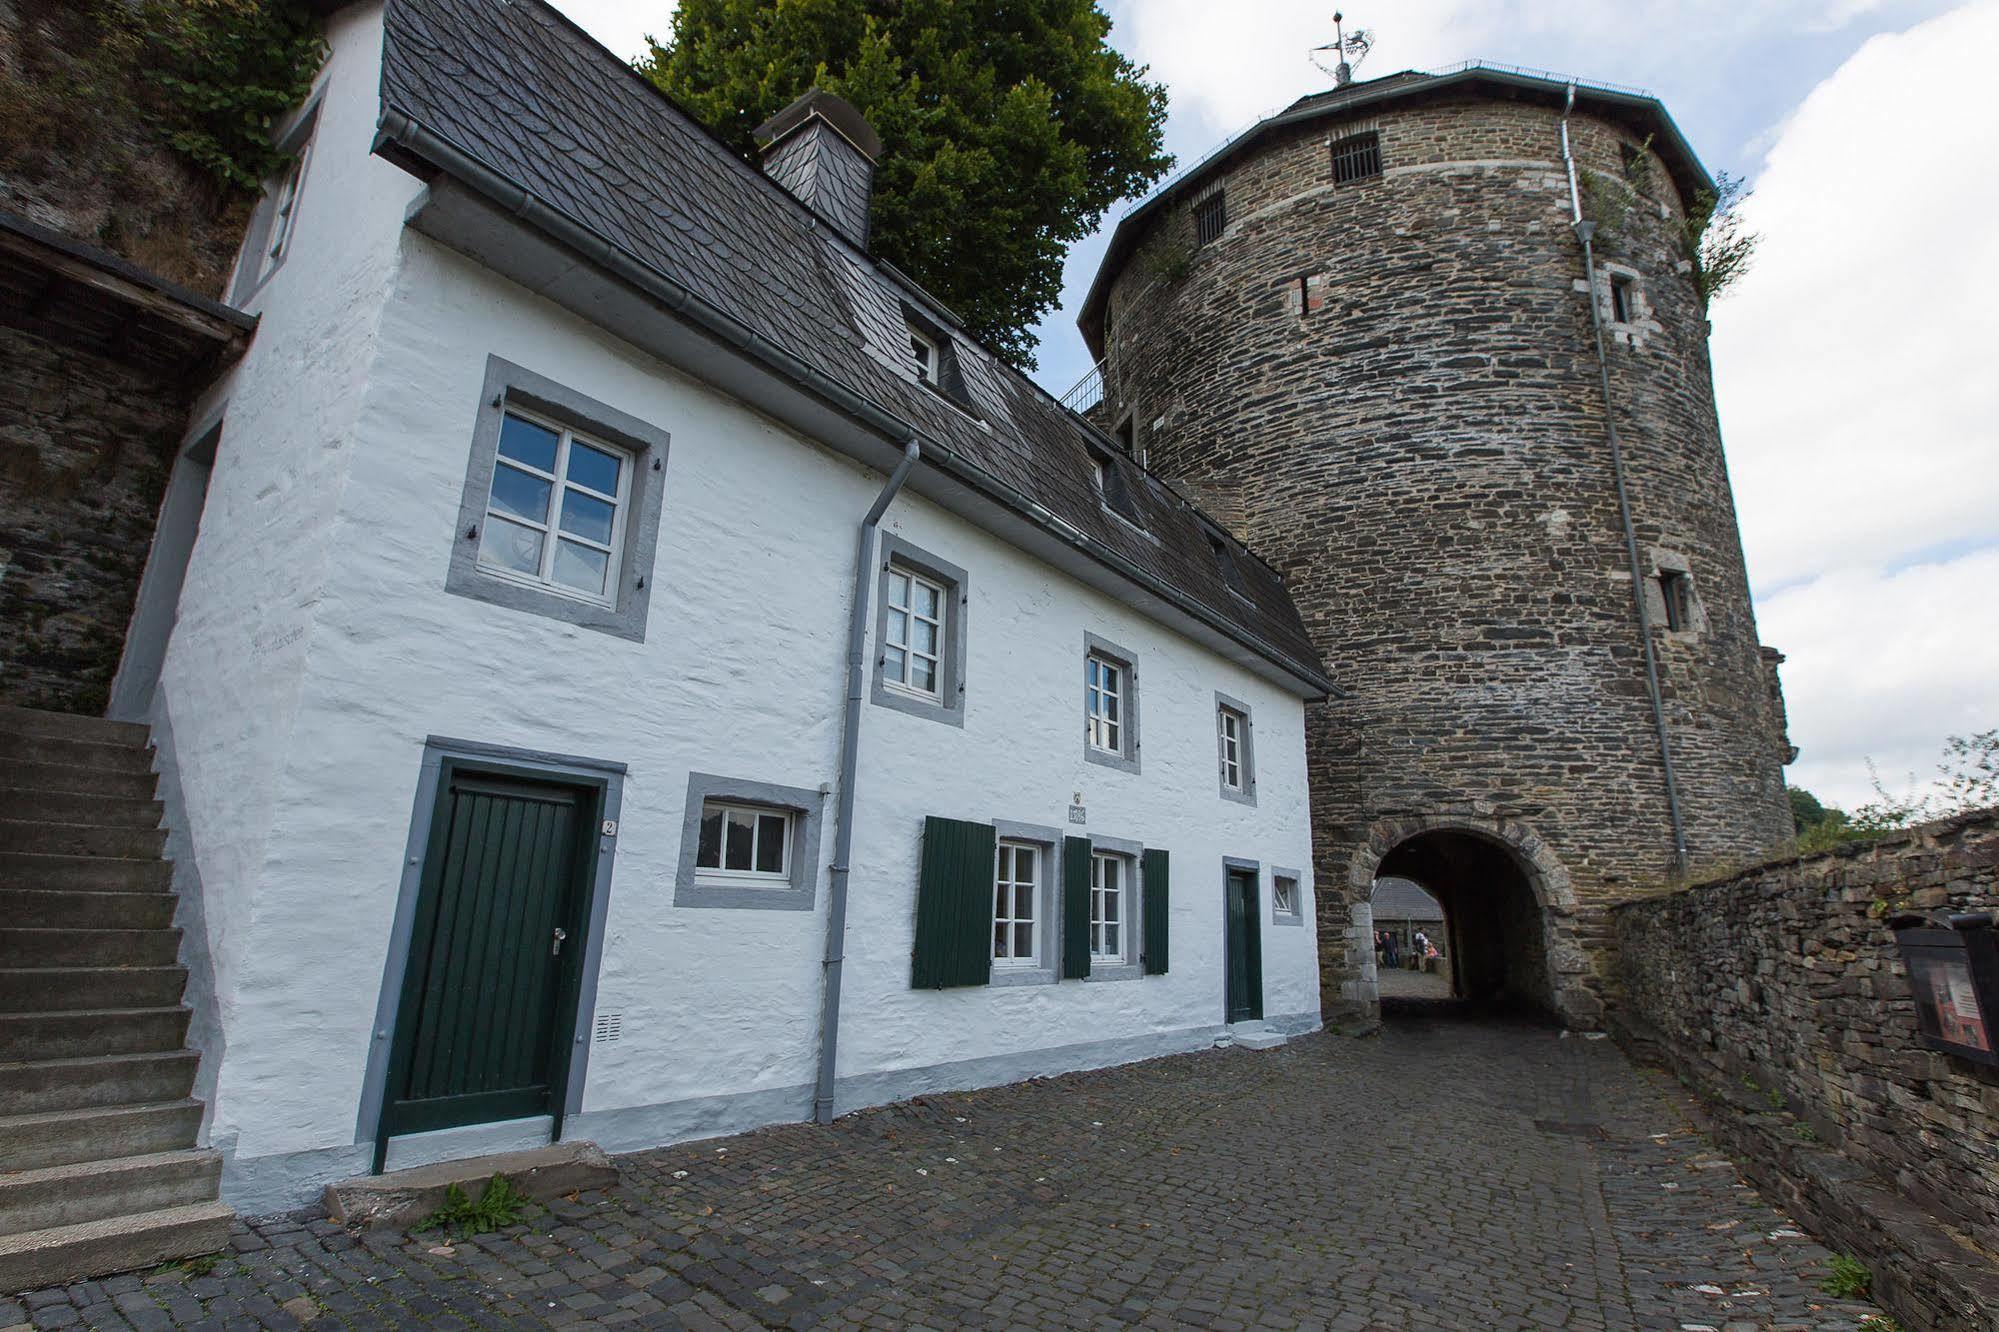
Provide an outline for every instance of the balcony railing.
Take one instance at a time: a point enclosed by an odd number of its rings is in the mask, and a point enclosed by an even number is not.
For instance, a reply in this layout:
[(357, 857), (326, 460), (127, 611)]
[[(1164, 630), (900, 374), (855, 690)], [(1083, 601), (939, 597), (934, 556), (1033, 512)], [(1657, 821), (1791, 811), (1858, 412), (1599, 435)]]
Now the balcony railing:
[(1105, 396), (1104, 363), (1100, 360), (1074, 384), (1060, 399), (1061, 404), (1077, 414), (1086, 413), (1103, 401)]

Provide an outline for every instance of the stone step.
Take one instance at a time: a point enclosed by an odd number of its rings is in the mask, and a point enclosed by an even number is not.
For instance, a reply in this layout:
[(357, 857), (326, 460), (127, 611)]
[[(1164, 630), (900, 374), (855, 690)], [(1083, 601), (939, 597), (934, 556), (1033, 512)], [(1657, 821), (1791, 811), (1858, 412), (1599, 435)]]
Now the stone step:
[(0, 969), (0, 1013), (43, 1013), (83, 1009), (169, 1007), (179, 1002), (186, 980), (186, 970), (178, 965), (154, 967), (51, 967)]
[(30, 889), (46, 891), (127, 892), (164, 891), (171, 885), (171, 863), (154, 856), (147, 858), (57, 854), (0, 850), (0, 889)]
[(0, 787), (0, 808), (6, 818), (103, 827), (155, 828), (160, 825), (163, 809), (158, 800), (35, 787)]
[(203, 1148), (64, 1165), (0, 1175), (0, 1236), (71, 1225), (217, 1200), (222, 1160), (221, 1153)]
[(446, 1161), (345, 1180), (327, 1185), (324, 1203), (332, 1218), (343, 1223), (404, 1225), (437, 1211), (453, 1184), (474, 1199), (493, 1176), (504, 1175), (521, 1193), (545, 1201), (577, 1191), (613, 1188), (619, 1181), (617, 1168), (597, 1144), (586, 1141), (567, 1141), (536, 1149)]
[(181, 932), (176, 928), (150, 929), (31, 928), (0, 927), (0, 968), (134, 965), (139, 966), (172, 966), (178, 959)]
[(0, 881), (0, 919), (34, 930), (163, 930), (174, 923), (174, 907), (179, 897), (171, 892), (89, 892), (82, 890), (31, 888), (11, 888)]
[(143, 723), (110, 720), (104, 718), (10, 706), (0, 707), (0, 731), (24, 735), (76, 739), (143, 747), (149, 740), (148, 727)]
[(44, 1288), (92, 1277), (152, 1267), (173, 1260), (215, 1252), (227, 1246), (234, 1212), (221, 1202), (207, 1202), (0, 1238), (0, 1292)]
[[(149, 747), (121, 742), (106, 743), (97, 741), (5, 731), (0, 729), (0, 781), (13, 765), (21, 763), (66, 765), (121, 772), (150, 772), (152, 765), (152, 753)], [(21, 783), (6, 781), (10, 786)]]
[(59, 1165), (189, 1149), (194, 1146), (202, 1116), (202, 1103), (186, 1098), (169, 1101), (0, 1116), (0, 1172), (36, 1169)]
[(158, 858), (165, 844), (166, 830), (158, 827), (102, 826), (0, 816), (0, 851), (52, 855), (145, 860)]
[(183, 1005), (151, 1008), (87, 1009), (47, 1012), (0, 1013), (0, 1049), (16, 1060), (34, 1062), (95, 1056), (177, 1051), (183, 1047), (191, 1011)]
[(1238, 1047), (1251, 1050), (1265, 1050), (1279, 1047), (1287, 1043), (1288, 1038), (1261, 1020), (1230, 1024), (1227, 1032), (1230, 1043)]
[(0, 918), (27, 928), (52, 929), (128, 929), (149, 930), (167, 928), (173, 919), (178, 896), (164, 891), (92, 891), (61, 889), (53, 890), (13, 888), (0, 881)]
[(147, 1052), (0, 1063), (0, 1108), (11, 1114), (35, 1114), (84, 1108), (179, 1100), (190, 1095), (200, 1058), (193, 1050), (175, 1049)]
[(50, 793), (63, 792), (127, 798), (148, 799), (154, 795), (158, 776), (149, 769), (142, 772), (110, 771), (57, 763), (10, 762), (0, 769), (0, 782), (9, 787), (31, 789)]

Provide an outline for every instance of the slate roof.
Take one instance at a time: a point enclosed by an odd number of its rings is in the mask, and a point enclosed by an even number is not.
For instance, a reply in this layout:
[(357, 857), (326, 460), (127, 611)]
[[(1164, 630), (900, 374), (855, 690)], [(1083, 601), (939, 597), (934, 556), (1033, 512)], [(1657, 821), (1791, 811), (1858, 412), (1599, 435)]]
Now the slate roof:
[(1377, 880), (1371, 898), (1373, 917), (1378, 920), (1443, 921), (1444, 915), (1441, 905), (1420, 885), (1411, 880), (1390, 877)]
[[(1277, 573), (1234, 542), (1248, 599), (1229, 589), (1210, 539), (1214, 526), (1167, 486), (1120, 458), (1140, 533), (1105, 510), (1091, 478), (1089, 443), (1105, 437), (978, 343), (930, 297), (841, 238), (627, 65), (539, 0), (388, 0), (381, 95), (385, 112), (395, 111), (848, 389), (887, 410), (1164, 584), (1257, 654), (1330, 691), (1323, 666)], [(951, 329), (964, 393), (980, 423), (916, 377), (907, 352), (906, 304)]]
[(1649, 137), (1683, 196), (1691, 199), (1698, 189), (1712, 189), (1712, 179), (1661, 102), (1644, 91), (1576, 80), (1544, 71), (1470, 61), (1440, 73), (1407, 70), (1301, 97), (1285, 109), (1256, 123), (1131, 207), (1121, 217), (1078, 314), (1078, 323), (1094, 355), (1102, 356), (1102, 314), (1109, 287), (1154, 218), (1175, 200), (1192, 197), (1207, 180), (1275, 135), (1299, 125), (1405, 102), (1473, 94), (1503, 99), (1523, 99), (1560, 107), (1573, 85), (1579, 107), (1624, 123), (1640, 138)]

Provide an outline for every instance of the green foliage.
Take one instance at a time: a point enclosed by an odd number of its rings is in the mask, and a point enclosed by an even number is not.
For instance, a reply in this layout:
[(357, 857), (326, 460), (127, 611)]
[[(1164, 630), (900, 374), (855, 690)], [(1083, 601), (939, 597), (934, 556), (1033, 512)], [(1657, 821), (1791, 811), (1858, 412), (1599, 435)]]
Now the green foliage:
[(1886, 1314), (1874, 1313), (1863, 1319), (1859, 1326), (1860, 1332), (1904, 1332), (1903, 1325), (1896, 1319)]
[(125, 31), (134, 54), (138, 96), (144, 111), (167, 143), (230, 189), (255, 193), (283, 161), (270, 142), (275, 122), (304, 102), (326, 53), (317, 23), (300, 0), (99, 0), (105, 22)]
[(1748, 230), (1738, 207), (1750, 195), (1744, 179), (1722, 171), (1715, 176), (1715, 188), (1698, 190), (1683, 220), (1682, 242), (1683, 256), (1692, 263), (1696, 288), (1703, 306), (1723, 293), (1746, 272), (1760, 242), (1760, 236)]
[(1065, 246), (1089, 233), (1114, 202), (1145, 189), (1172, 165), (1161, 144), (1167, 92), (1106, 42), (1111, 22), (1092, 0), (680, 0), (666, 42), (652, 41), (639, 69), (744, 155), (754, 154), (753, 128), (814, 85), (847, 99), (866, 116), (885, 145), (875, 182), (871, 248), (954, 308), (981, 338), (1019, 366), (1033, 366), (1033, 325), (1059, 298)]
[(1787, 794), (1793, 816), (1795, 833), (1802, 834), (1812, 827), (1824, 821), (1828, 814), (1826, 807), (1810, 791), (1797, 787), (1787, 787)]
[(1632, 202), (1631, 191), (1614, 177), (1589, 169), (1583, 169), (1576, 178), (1584, 217), (1595, 224), (1594, 244), (1601, 252), (1621, 248), (1625, 238), (1624, 227)]
[(412, 1232), (445, 1229), (454, 1239), (497, 1231), (520, 1223), (536, 1206), (529, 1197), (515, 1188), (504, 1175), (496, 1174), (490, 1178), (476, 1201), (470, 1200), (456, 1183), (447, 1186), (444, 1202), (438, 1210), (411, 1227)]
[(1800, 1121), (1793, 1125), (1793, 1135), (1805, 1142), (1815, 1142), (1819, 1141), (1819, 1135), (1813, 1125), (1807, 1122)]
[(1845, 1255), (1834, 1255), (1830, 1261), (1830, 1272), (1819, 1288), (1825, 1293), (1838, 1299), (1862, 1299), (1869, 1296), (1871, 1289), (1871, 1272), (1855, 1259)]

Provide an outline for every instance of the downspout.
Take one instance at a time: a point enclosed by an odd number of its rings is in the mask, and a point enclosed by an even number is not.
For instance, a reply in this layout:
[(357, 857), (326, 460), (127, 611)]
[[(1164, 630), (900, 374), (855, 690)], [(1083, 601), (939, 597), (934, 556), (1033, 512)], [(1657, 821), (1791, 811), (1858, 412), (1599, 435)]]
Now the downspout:
[(1561, 126), (1562, 151), (1570, 188), (1573, 229), (1582, 246), (1600, 386), (1605, 409), (1608, 444), (1641, 641), (1649, 699), (1658, 740), (1677, 872), (1684, 875), (1689, 867), (1688, 849), (1662, 696), (1650, 611), (1645, 597), (1643, 570), (1634, 527), (1613, 400), (1596, 285), (1593, 245), (1596, 223), (1584, 219), (1580, 205), (1578, 175), (1571, 149), (1569, 118), (1575, 103), (1576, 86), (1569, 84)]
[(834, 1117), (835, 1079), (850, 865), (852, 851), (860, 722), (866, 673), (864, 658), (876, 530), (880, 519), (903, 485), (920, 456), (919, 442), (913, 434), (905, 442), (903, 456), (859, 525), (847, 648), (846, 692), (842, 728), (835, 843), (829, 876), (829, 906), (823, 967), (823, 997), (819, 1063), (814, 1104), (815, 1121), (829, 1124)]

